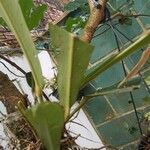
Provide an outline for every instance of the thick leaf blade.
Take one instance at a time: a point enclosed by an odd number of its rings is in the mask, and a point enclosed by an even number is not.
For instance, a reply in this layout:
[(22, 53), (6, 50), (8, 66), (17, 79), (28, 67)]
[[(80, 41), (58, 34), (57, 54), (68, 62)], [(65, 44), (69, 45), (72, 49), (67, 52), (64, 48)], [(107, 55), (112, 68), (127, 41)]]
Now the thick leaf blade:
[(23, 17), (22, 12), (18, 3), (18, 0), (0, 0), (0, 16), (2, 16), (5, 21), (14, 34), (20, 45), (24, 53), (25, 54), (31, 69), (36, 85), (39, 85), (36, 87), (37, 91), (40, 91), (40, 89), (38, 89), (43, 87), (43, 83), (42, 74), (39, 61), (37, 57), (37, 52), (35, 48), (34, 44), (30, 35), (30, 33)]
[(54, 46), (56, 50), (55, 53), (57, 54), (56, 58), (58, 62), (58, 89), (60, 100), (63, 105), (65, 108), (66, 114), (69, 113), (69, 110), (71, 106), (74, 102), (76, 98), (81, 85), (82, 80), (84, 76), (85, 71), (87, 68), (92, 51), (93, 47), (87, 43), (84, 42), (80, 40), (72, 34), (64, 30), (59, 27), (54, 25), (50, 25), (50, 32), (52, 41), (52, 45)]
[(64, 122), (64, 112), (62, 107), (57, 103), (45, 102), (46, 103), (41, 103), (34, 106), (30, 109), (28, 109), (25, 113), (25, 115), (28, 120), (35, 129), (42, 142), (47, 150), (59, 150), (60, 148), (60, 141), (63, 128)]

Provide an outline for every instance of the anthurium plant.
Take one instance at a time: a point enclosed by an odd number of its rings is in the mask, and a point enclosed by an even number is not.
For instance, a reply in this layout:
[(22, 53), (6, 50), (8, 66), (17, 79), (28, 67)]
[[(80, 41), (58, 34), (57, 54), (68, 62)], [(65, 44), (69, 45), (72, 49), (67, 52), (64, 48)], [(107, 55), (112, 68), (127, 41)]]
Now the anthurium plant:
[[(69, 120), (84, 104), (90, 97), (83, 96), (81, 100), (81, 104), (72, 112), (69, 111), (73, 105), (76, 101), (78, 97), (79, 91), (83, 88), (92, 80), (109, 68), (129, 55), (134, 52), (139, 48), (148, 44), (150, 37), (150, 31), (145, 32), (132, 44), (126, 48), (111, 57), (105, 61), (94, 66), (88, 69), (90, 58), (92, 54), (93, 48), (90, 44), (92, 33), (99, 24), (103, 17), (103, 13), (106, 3), (107, 2), (103, 0), (102, 3), (101, 10), (100, 10), (92, 4), (92, 0), (89, 1), (90, 11), (91, 14), (84, 29), (83, 33), (80, 38), (56, 25), (49, 24), (49, 29), (50, 37), (54, 50), (55, 58), (57, 62), (58, 71), (57, 80), (59, 98), (59, 102), (53, 102), (50, 100), (45, 103), (42, 92), (44, 84), (42, 73), (35, 46), (30, 34), (29, 29), (33, 29), (33, 26), (37, 24), (37, 19), (34, 23), (33, 18), (41, 18), (41, 11), (44, 11), (45, 6), (33, 9), (34, 11), (30, 19), (25, 14), (25, 9), (28, 13), (30, 8), (24, 0), (0, 0), (0, 17), (4, 20), (8, 27), (14, 34), (29, 64), (35, 84), (34, 91), (38, 101), (37, 100), (36, 104), (28, 108), (21, 107), (21, 112), (27, 120), (35, 130), (38, 136), (41, 140), (44, 146), (48, 150), (59, 150), (61, 143), (61, 138), (64, 132), (64, 126)], [(97, 92), (95, 96), (109, 93), (114, 91), (117, 87), (116, 85), (110, 89), (105, 90), (98, 93)], [(95, 20), (96, 16), (99, 16), (99, 20)], [(124, 87), (117, 90), (124, 90)], [(133, 90), (131, 87), (126, 90)], [(36, 12), (40, 12), (37, 17)], [(33, 22), (27, 22), (31, 20)]]

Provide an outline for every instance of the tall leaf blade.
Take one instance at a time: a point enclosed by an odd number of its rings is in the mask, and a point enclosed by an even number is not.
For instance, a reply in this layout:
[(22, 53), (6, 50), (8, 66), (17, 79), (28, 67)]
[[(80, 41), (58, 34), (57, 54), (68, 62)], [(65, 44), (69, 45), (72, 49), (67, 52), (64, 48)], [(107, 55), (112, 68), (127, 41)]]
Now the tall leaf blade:
[(24, 115), (25, 115), (28, 120), (35, 129), (41, 140), (47, 150), (59, 150), (60, 148), (60, 141), (63, 128), (64, 122), (64, 112), (62, 107), (57, 103), (45, 102), (46, 103), (41, 103), (34, 106), (26, 111)]
[(82, 80), (84, 76), (85, 71), (87, 68), (89, 61), (93, 48), (91, 45), (80, 40), (72, 34), (66, 31), (55, 25), (50, 24), (50, 32), (51, 36), (52, 44), (55, 48), (56, 52), (55, 53), (57, 54), (56, 58), (58, 62), (58, 89), (60, 100), (64, 107), (66, 112), (65, 116), (67, 116), (69, 112), (69, 110), (71, 106), (74, 102), (76, 98), (81, 85)]
[(0, 0), (0, 14), (14, 34), (20, 45), (24, 53), (25, 54), (29, 64), (32, 71), (33, 76), (38, 89), (37, 89), (38, 91), (42, 88), (43, 84), (42, 74), (39, 61), (38, 62), (37, 53), (34, 44), (30, 35), (30, 33), (27, 26), (21, 11), (20, 7), (18, 3), (18, 0)]

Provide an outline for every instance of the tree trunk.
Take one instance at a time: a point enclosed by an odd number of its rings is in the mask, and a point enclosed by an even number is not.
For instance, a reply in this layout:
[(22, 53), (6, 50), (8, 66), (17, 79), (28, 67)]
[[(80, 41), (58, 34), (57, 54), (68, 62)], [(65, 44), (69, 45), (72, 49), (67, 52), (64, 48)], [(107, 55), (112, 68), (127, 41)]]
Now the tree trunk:
[(7, 75), (0, 71), (0, 100), (4, 105), (6, 108), (8, 114), (12, 113), (16, 111), (16, 106), (19, 101), (22, 101), (25, 105), (26, 107), (27, 105), (27, 101), (28, 101), (26, 97), (27, 96), (22, 95), (20, 92), (8, 77)]

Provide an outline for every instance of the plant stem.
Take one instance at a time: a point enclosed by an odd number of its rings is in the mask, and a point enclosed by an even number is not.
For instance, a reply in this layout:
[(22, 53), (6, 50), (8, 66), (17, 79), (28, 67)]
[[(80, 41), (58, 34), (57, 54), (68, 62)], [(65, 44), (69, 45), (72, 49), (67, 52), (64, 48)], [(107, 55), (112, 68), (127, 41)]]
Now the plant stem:
[(146, 45), (150, 42), (150, 30), (146, 31), (148, 32), (143, 33), (143, 35), (136, 41), (131, 45), (124, 50), (120, 52), (114, 56), (113, 56), (107, 60), (103, 63), (98, 66), (97, 68), (92, 70), (92, 68), (90, 68), (92, 71), (86, 75), (82, 83), (81, 87), (83, 87), (92, 80), (102, 73), (109, 68), (123, 59), (134, 52), (139, 48)]
[(109, 94), (118, 93), (122, 93), (131, 91), (139, 88), (138, 84), (136, 87), (136, 85), (134, 86), (128, 87), (119, 89), (115, 89), (103, 92), (99, 91), (93, 93), (89, 95), (87, 95), (84, 97), (83, 98), (80, 102), (79, 104), (68, 117), (66, 120), (67, 123), (81, 108), (92, 98), (99, 96), (103, 96)]
[(73, 111), (72, 113), (71, 111), (71, 113), (66, 119), (65, 123), (69, 121), (74, 115), (75, 113), (81, 109), (90, 98), (91, 97), (83, 97), (83, 98), (80, 102), (80, 103)]
[(95, 92), (91, 94), (85, 96), (87, 97), (91, 98), (90, 99), (98, 96), (102, 96), (110, 94), (119, 93), (123, 93), (130, 92), (136, 89), (139, 89), (141, 87), (138, 85), (133, 85), (133, 86), (122, 88), (109, 90), (104, 92), (98, 91)]

